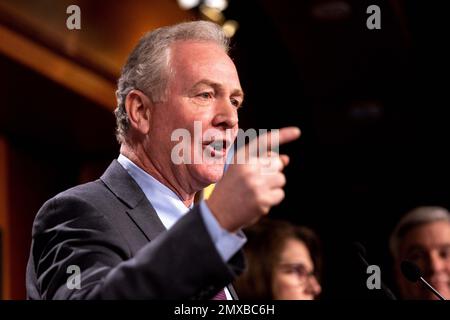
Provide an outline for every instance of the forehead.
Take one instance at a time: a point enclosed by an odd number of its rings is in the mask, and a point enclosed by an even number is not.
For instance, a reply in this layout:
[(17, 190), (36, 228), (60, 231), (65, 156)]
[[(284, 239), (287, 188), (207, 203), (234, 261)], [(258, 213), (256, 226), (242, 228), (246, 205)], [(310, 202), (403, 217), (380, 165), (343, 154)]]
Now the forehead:
[(446, 221), (436, 221), (417, 226), (413, 228), (406, 234), (402, 243), (402, 249), (406, 250), (413, 246), (418, 246), (423, 248), (427, 250), (430, 250), (438, 246), (450, 244), (450, 222)]
[(313, 263), (312, 262), (309, 251), (304, 243), (297, 239), (291, 238), (286, 240), (280, 256), (280, 261), (283, 263), (303, 263), (307, 267), (311, 268)]
[(239, 79), (236, 68), (233, 62), (221, 46), (213, 42), (201, 41), (178, 41), (171, 45), (170, 54), (171, 71), (175, 76), (175, 80), (187, 83), (194, 83), (202, 79), (207, 79), (211, 81), (232, 87), (231, 89), (240, 89)]

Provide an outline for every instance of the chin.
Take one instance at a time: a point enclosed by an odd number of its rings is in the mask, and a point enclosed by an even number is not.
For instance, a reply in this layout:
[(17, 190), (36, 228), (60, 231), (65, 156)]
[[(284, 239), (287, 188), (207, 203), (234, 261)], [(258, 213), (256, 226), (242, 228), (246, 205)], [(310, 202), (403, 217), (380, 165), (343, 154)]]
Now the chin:
[(440, 292), (442, 296), (443, 296), (447, 299), (449, 299), (450, 297), (450, 291), (447, 286), (436, 286), (435, 288)]
[(223, 176), (224, 165), (220, 164), (216, 164), (218, 165), (202, 165), (199, 167), (195, 168), (196, 174), (195, 174), (205, 187), (211, 184), (218, 182)]

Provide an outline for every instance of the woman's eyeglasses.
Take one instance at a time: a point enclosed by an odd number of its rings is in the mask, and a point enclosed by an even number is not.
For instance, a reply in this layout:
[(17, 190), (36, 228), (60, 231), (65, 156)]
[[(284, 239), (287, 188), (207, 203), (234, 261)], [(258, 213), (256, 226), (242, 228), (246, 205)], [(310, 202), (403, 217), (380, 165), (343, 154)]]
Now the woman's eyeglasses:
[(289, 274), (296, 274), (298, 278), (300, 283), (303, 284), (310, 278), (315, 276), (314, 270), (308, 271), (305, 265), (301, 263), (280, 263), (278, 266), (282, 272)]

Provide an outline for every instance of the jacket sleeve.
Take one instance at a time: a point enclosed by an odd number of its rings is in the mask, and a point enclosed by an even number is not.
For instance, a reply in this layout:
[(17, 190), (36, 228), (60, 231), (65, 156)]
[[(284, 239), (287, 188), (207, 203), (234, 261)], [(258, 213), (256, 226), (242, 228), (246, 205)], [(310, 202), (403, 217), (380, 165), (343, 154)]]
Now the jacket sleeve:
[[(184, 299), (209, 298), (226, 285), (230, 283), (243, 268), (242, 252), (238, 252), (228, 263), (224, 263), (214, 246), (201, 217), (198, 206), (194, 208), (182, 218), (169, 230), (163, 233), (143, 247), (132, 257), (125, 239), (108, 219), (91, 204), (77, 197), (66, 196), (51, 199), (42, 207), (37, 216), (33, 228), (33, 240), (28, 273), (34, 273), (35, 289), (40, 299)], [(79, 278), (74, 277), (73, 270), (80, 270)], [(28, 274), (27, 285), (30, 280)]]

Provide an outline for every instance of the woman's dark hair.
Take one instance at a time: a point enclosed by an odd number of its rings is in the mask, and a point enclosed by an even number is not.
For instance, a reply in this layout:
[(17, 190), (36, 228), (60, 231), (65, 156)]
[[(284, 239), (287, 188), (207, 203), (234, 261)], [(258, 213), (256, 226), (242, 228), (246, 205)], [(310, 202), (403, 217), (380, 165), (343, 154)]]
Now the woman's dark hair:
[(273, 299), (272, 280), (274, 270), (277, 263), (279, 263), (280, 255), (287, 240), (291, 239), (295, 239), (299, 240), (305, 244), (308, 250), (314, 265), (314, 273), (319, 282), (322, 267), (321, 250), (321, 246), (318, 238), (312, 230), (306, 227), (294, 225), (286, 221), (268, 219), (268, 217), (260, 220), (257, 224), (244, 230), (248, 240), (244, 248), (244, 252), (246, 259), (247, 267), (243, 274), (233, 283), (240, 299), (255, 300), (269, 300)]

